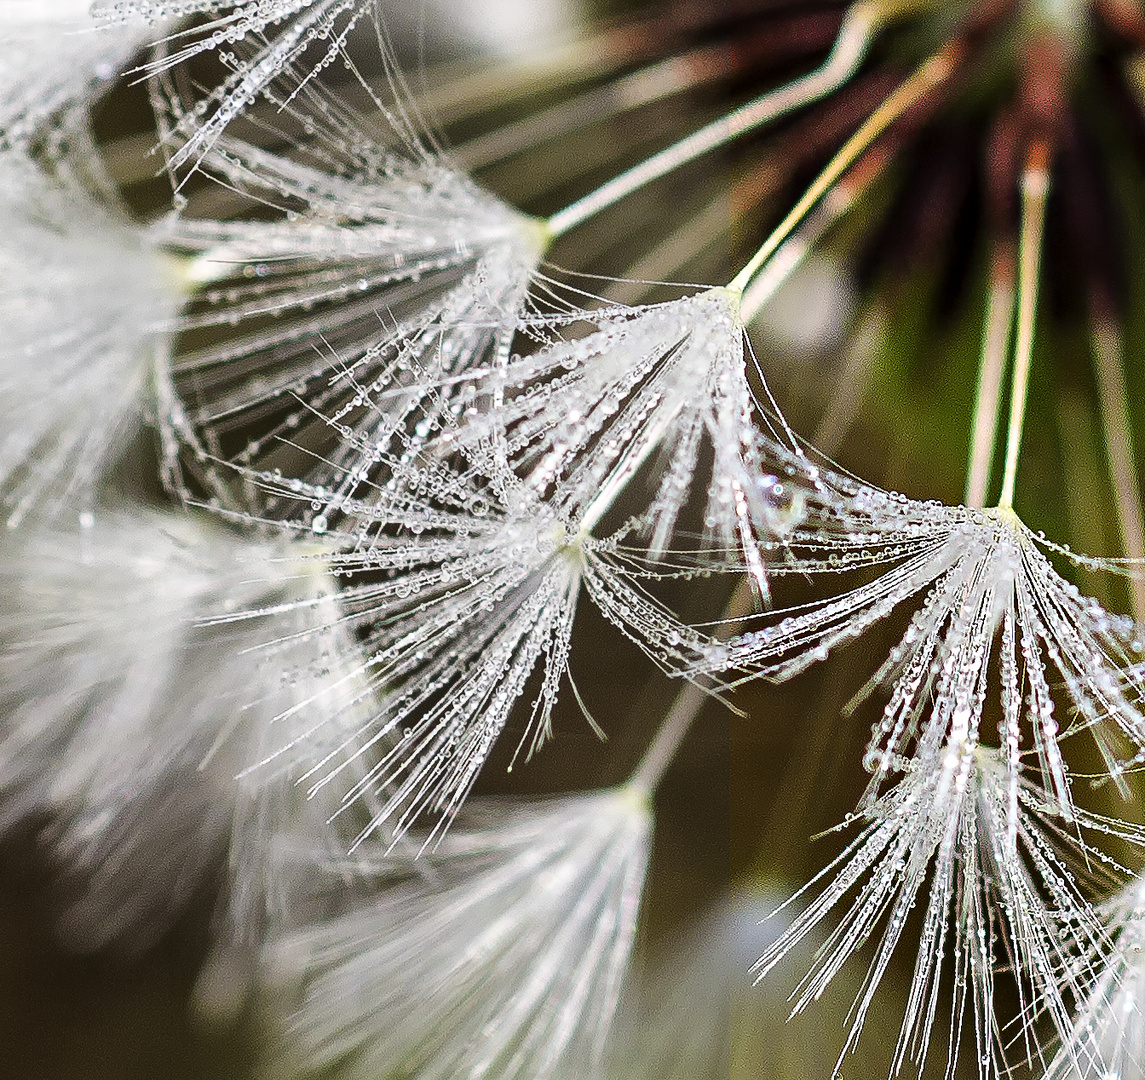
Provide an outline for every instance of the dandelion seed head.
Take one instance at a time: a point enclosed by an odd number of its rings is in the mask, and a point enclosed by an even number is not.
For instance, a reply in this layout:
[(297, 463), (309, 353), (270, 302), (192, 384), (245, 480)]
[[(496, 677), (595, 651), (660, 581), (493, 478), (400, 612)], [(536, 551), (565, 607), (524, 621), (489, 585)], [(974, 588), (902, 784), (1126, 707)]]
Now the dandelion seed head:
[[(398, 468), (463, 421), (459, 379), (468, 369), (494, 364), (509, 349), (516, 318), (542, 250), (536, 224), (442, 163), (392, 155), (349, 175), (320, 170), (249, 147), (230, 145), (217, 159), (227, 178), (294, 209), (278, 222), (217, 222), (176, 218), (161, 227), (156, 239), (192, 257), (191, 276), (220, 278), (201, 293), (202, 311), (183, 320), (183, 328), (232, 327), (224, 342), (181, 357), (172, 372), (176, 415), (165, 418), (173, 438), (183, 438), (203, 457), (208, 445), (257, 484), (281, 474), (326, 491), (318, 513), (330, 522), (346, 500), (366, 498)], [(280, 498), (258, 508), (286, 518), (314, 516), (296, 500)]]
[[(1139, 748), (1145, 738), (1141, 680), (1132, 664), (1137, 636), (1132, 620), (1106, 611), (1056, 572), (1041, 542), (1011, 511), (970, 509), (914, 501), (836, 477), (825, 481), (853, 494), (845, 515), (795, 530), (787, 541), (788, 558), (774, 573), (816, 576), (878, 571), (871, 580), (837, 596), (791, 612), (779, 608), (760, 618), (763, 626), (728, 646), (729, 662), (757, 665), (774, 677), (787, 678), (861, 634), (913, 598), (922, 597), (903, 636), (862, 693), (884, 685), (891, 694), (867, 749), (866, 763), (873, 776), (869, 797), (908, 761), (935, 768), (952, 739), (978, 739), (992, 668), (996, 665), (1001, 692), (1001, 745), (1007, 761), (1014, 804), (1021, 757), (1036, 756), (1048, 798), (1068, 816), (1074, 803), (1059, 740), (1081, 728), (1090, 731), (1115, 775), (1122, 769), (1112, 745), (1122, 736)], [(1062, 716), (1053, 685), (1059, 681), (1073, 711)]]
[(4, 0), (0, 18), (0, 150), (23, 146), (46, 122), (67, 109), (81, 106), (86, 95), (114, 77), (147, 38), (138, 25), (125, 25), (100, 31), (89, 13), (90, 5), (82, 0)]

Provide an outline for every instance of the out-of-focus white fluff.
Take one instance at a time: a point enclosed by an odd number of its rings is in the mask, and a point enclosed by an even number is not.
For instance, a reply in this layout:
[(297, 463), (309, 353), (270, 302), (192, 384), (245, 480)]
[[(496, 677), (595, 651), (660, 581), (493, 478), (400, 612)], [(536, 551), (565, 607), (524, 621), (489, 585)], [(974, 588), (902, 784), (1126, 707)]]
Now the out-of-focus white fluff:
[(303, 1002), (290, 1027), (281, 1066), (287, 1074), (310, 1075), (340, 1063), (347, 1078), (416, 1076), (421, 1080), (540, 1080), (557, 1075), (594, 1077), (628, 961), (648, 855), (650, 818), (644, 798), (623, 788), (540, 803), (478, 805), (420, 860), (390, 855), (354, 860), (354, 870), (379, 875), (383, 891), (345, 914), (283, 938), (270, 959), (280, 978), (297, 977), (304, 987)]
[(155, 36), (156, 28), (132, 22), (101, 30), (89, 12), (91, 0), (4, 0), (0, 7), (0, 147), (19, 145), (35, 134), (40, 125), (57, 113), (72, 106), (117, 75), (139, 47)]
[(19, 152), (0, 154), (0, 313), (4, 333), (0, 346), (0, 496), (7, 505), (8, 525), (15, 525), (33, 511), (50, 517), (66, 510), (81, 514), (91, 508), (94, 490), (104, 471), (138, 426), (152, 363), (166, 346), (158, 327), (172, 318), (179, 304), (175, 276), (135, 230), (68, 183), (46, 176)]
[[(739, 1080), (760, 1077), (777, 1080), (831, 1077), (838, 1061), (833, 1033), (845, 1027), (846, 1015), (863, 971), (861, 962), (843, 970), (840, 993), (821, 1003), (814, 1016), (790, 1016), (789, 988), (781, 978), (754, 987), (748, 970), (761, 948), (783, 932), (791, 917), (768, 918), (791, 894), (786, 887), (769, 885), (723, 899), (693, 924), (675, 930), (641, 963), (630, 982), (610, 1044), (608, 1076), (613, 1080)], [(844, 1076), (881, 1077), (887, 1074), (890, 1051), (896, 1041), (895, 1008), (901, 1009), (903, 995), (893, 988), (867, 1021), (867, 1037), (844, 1064)], [(812, 935), (785, 966), (784, 977), (806, 969), (824, 938)]]
[[(1145, 1080), (1145, 879), (1139, 877), (1128, 884), (1109, 905), (1109, 930), (1115, 941), (1103, 959), (1097, 961), (1098, 975), (1086, 1000), (1080, 1003), (1071, 1032), (1065, 1037), (1043, 1080)], [(1083, 940), (1080, 944), (1084, 955), (1086, 948)]]
[[(313, 700), (334, 704), (347, 719), (354, 717), (353, 642), (332, 613), (334, 588), (318, 566), (281, 545), (252, 543), (187, 515), (119, 511), (98, 515), (91, 527), (75, 532), (30, 528), (8, 536), (0, 571), (7, 616), (0, 637), (0, 825), (38, 811), (58, 821), (49, 830), (55, 852), (77, 875), (82, 889), (64, 928), (81, 947), (98, 947), (116, 940), (136, 948), (164, 930), (230, 848), (230, 931), (238, 939), (256, 934), (281, 905), (276, 867), (279, 841), (301, 829), (310, 839), (325, 838), (329, 808), (310, 803), (292, 779), (326, 748), (308, 734)], [(314, 607), (321, 630), (306, 630), (297, 614)], [(239, 609), (255, 613), (236, 622), (211, 622)], [(333, 737), (333, 724), (316, 727)]]

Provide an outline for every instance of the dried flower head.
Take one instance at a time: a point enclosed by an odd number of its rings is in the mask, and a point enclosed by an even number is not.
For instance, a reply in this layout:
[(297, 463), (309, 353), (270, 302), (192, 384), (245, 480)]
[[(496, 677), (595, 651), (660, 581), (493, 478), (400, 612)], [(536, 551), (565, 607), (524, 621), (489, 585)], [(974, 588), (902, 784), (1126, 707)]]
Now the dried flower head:
[[(1121, 738), (1135, 751), (1145, 746), (1145, 717), (1141, 713), (1142, 675), (1132, 666), (1143, 645), (1133, 619), (1112, 614), (1056, 572), (1046, 552), (1075, 557), (1032, 533), (1012, 511), (973, 509), (918, 502), (837, 476), (822, 478), (850, 495), (845, 518), (811, 520), (787, 537), (788, 558), (773, 573), (827, 578), (849, 572), (880, 571), (874, 578), (839, 595), (792, 610), (777, 609), (765, 615), (766, 624), (729, 644), (730, 663), (750, 665), (774, 678), (786, 679), (826, 656), (833, 647), (856, 638), (912, 597), (924, 596), (905, 634), (869, 683), (890, 687), (890, 698), (866, 752), (872, 798), (887, 777), (906, 768), (936, 768), (950, 739), (978, 739), (994, 663), (1001, 689), (1000, 743), (1010, 780), (1010, 805), (1015, 808), (1021, 759), (1032, 752), (1048, 799), (1068, 818), (1074, 805), (1060, 739), (1086, 729), (1102, 749), (1110, 774), (1116, 777), (1126, 768), (1116, 749)], [(1063, 723), (1055, 706), (1055, 673), (1073, 711)]]

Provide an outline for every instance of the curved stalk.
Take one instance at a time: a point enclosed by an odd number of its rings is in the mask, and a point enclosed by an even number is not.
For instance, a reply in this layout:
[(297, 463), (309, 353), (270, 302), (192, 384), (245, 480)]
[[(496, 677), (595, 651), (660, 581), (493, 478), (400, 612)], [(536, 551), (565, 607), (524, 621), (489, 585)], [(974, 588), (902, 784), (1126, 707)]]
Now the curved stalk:
[[(1145, 522), (1135, 461), (1134, 442), (1128, 408), (1128, 394), (1124, 375), (1122, 350), (1118, 328), (1108, 320), (1095, 320), (1092, 330), (1092, 351), (1100, 396), (1102, 426), (1124, 553), (1131, 559), (1145, 560)], [(1133, 613), (1138, 625), (1145, 625), (1145, 582), (1139, 572), (1130, 578)]]
[(543, 142), (580, 130), (601, 119), (656, 103), (712, 81), (725, 73), (719, 61), (727, 54), (725, 46), (718, 44), (705, 46), (679, 56), (672, 56), (561, 103), (472, 139), (455, 148), (451, 154), (469, 170), (476, 170), (513, 157)]
[(881, 173), (887, 162), (887, 155), (876, 154), (853, 167), (801, 226), (778, 247), (766, 265), (744, 290), (741, 303), (741, 315), (745, 324), (751, 321), (802, 263), (827, 231), (849, 211)]
[(962, 50), (960, 44), (952, 43), (927, 60), (882, 103), (845, 144), (806, 191), (794, 207), (751, 259), (728, 285), (729, 291), (742, 293), (790, 235), (855, 162), (888, 127), (946, 81), (954, 71)]

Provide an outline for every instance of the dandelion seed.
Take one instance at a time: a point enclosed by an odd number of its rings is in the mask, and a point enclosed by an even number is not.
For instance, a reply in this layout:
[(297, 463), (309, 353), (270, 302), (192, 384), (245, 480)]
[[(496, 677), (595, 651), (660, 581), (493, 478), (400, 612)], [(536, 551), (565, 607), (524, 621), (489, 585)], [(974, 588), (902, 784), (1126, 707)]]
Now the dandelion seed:
[[(169, 134), (183, 143), (175, 148), (167, 165), (173, 172), (186, 163), (197, 165), (230, 123), (268, 92), (268, 87), (293, 65), (305, 74), (299, 76), (304, 82), (340, 57), (347, 41), (363, 16), (374, 9), (374, 0), (268, 0), (253, 4), (212, 0), (95, 0), (92, 15), (111, 25), (142, 20), (152, 23), (177, 20), (201, 13), (209, 16), (203, 25), (168, 37), (169, 54), (145, 66), (144, 71), (157, 75), (205, 52), (214, 52), (231, 71), (225, 81), (192, 110), (178, 115), (176, 128)], [(250, 56), (239, 56), (235, 49), (249, 43)]]
[[(174, 371), (173, 400), (183, 404), (167, 423), (204, 458), (222, 456), (256, 480), (275, 470), (330, 489), (320, 513), (330, 520), (339, 500), (365, 488), (383, 456), (412, 456), (432, 433), (456, 424), (455, 394), (414, 389), (420, 384), (442, 381), (508, 352), (517, 315), (543, 245), (538, 225), (480, 189), (444, 163), (394, 154), (360, 158), (350, 176), (327, 172), (252, 148), (230, 144), (213, 158), (230, 183), (287, 208), (290, 219), (277, 222), (172, 221), (157, 237), (180, 251), (197, 254), (190, 273), (227, 279), (205, 291), (206, 312), (183, 319), (185, 331), (214, 325), (250, 327), (236, 337), (181, 358)], [(277, 516), (310, 517), (290, 500), (269, 509)], [(384, 391), (388, 407), (381, 415), (367, 405)]]
[[(228, 937), (256, 942), (269, 915), (280, 909), (275, 845), (293, 830), (324, 838), (329, 807), (308, 806), (288, 768), (250, 770), (286, 742), (295, 763), (328, 750), (300, 720), (299, 705), (337, 701), (344, 717), (352, 717), (362, 688), (353, 681), (353, 643), (331, 614), (320, 615), (318, 632), (300, 625), (293, 610), (327, 611), (334, 591), (312, 562), (291, 558), (281, 545), (253, 545), (184, 515), (101, 513), (79, 534), (55, 529), (26, 529), (8, 538), (2, 570), (9, 605), (0, 639), (3, 733), (0, 739), (0, 821), (7, 825), (34, 811), (58, 818), (52, 837), (56, 855), (82, 882), (83, 894), (67, 917), (67, 935), (86, 948), (114, 941), (136, 948), (163, 932), (229, 848), (231, 864)], [(259, 614), (236, 625), (225, 620), (227, 613), (244, 608)]]
[[(1082, 996), (1094, 972), (1071, 951), (1070, 938), (1096, 950), (1104, 943), (1104, 930), (1066, 865), (1068, 856), (1101, 858), (1072, 831), (1064, 832), (1047, 814), (1036, 790), (1022, 783), (1016, 820), (1011, 802), (1008, 766), (1001, 754), (963, 739), (947, 743), (940, 768), (912, 768), (899, 784), (863, 813), (864, 831), (811, 885), (826, 877), (826, 887), (765, 952), (754, 969), (760, 979), (837, 908), (843, 913), (796, 993), (794, 1011), (801, 1012), (824, 991), (849, 956), (877, 933), (876, 953), (856, 1001), (840, 1064), (855, 1044), (876, 991), (903, 937), (908, 916), (925, 892), (924, 913), (908, 1000), (892, 1068), (893, 1075), (910, 1059), (921, 1070), (926, 1059), (939, 1009), (939, 989), (949, 954), (954, 977), (949, 1068), (956, 1057), (959, 1030), (968, 1011), (973, 1023), (981, 1078), (1003, 1075), (1001, 1038), (995, 1017), (994, 979), (1004, 950), (1014, 972), (1022, 1002), (1048, 1015), (1060, 1033), (1070, 1030), (1069, 1005)], [(1116, 823), (1078, 813), (1078, 824), (1101, 833), (1116, 831)], [(1027, 1046), (1030, 1059), (1038, 1049)]]
[[(342, 501), (343, 526), (323, 533), (329, 567), (345, 582), (339, 594), (341, 606), (363, 642), (366, 675), (377, 690), (381, 708), (336, 755), (313, 772), (321, 785), (338, 778), (347, 762), (364, 761), (382, 748), (366, 779), (349, 789), (349, 799), (377, 784), (388, 794), (372, 828), (392, 819), (400, 834), (425, 810), (447, 822), (461, 804), (535, 670), (541, 669), (542, 680), (517, 752), (530, 757), (550, 736), (552, 712), (568, 662), (574, 617), (582, 590), (616, 624), (667, 670), (684, 671), (709, 639), (679, 622), (644, 589), (646, 580), (676, 573), (670, 565), (648, 568), (639, 551), (626, 549), (617, 537), (598, 539), (581, 524), (596, 519), (597, 508), (581, 486), (540, 499), (523, 484), (503, 493), (479, 474), (425, 463), (398, 469), (383, 494), (364, 504)], [(597, 497), (613, 489), (604, 469)]]
[(156, 325), (174, 314), (178, 303), (176, 286), (162, 258), (132, 228), (67, 184), (46, 176), (19, 154), (0, 155), (0, 183), (6, 196), (0, 206), (0, 227), (6, 240), (0, 255), (0, 317), (6, 330), (0, 367), (0, 489), (13, 527), (34, 511), (48, 516), (87, 511), (103, 473), (137, 428), (151, 368), (166, 347)]
[(625, 788), (540, 803), (471, 805), (468, 822), (460, 822), (418, 860), (372, 855), (363, 847), (351, 868), (357, 873), (375, 874), (382, 887), (378, 895), (331, 921), (291, 933), (274, 946), (268, 962), (281, 978), (293, 976), (303, 983), (303, 1002), (289, 1027), (281, 1067), (288, 1075), (312, 1075), (338, 1064), (346, 1077), (413, 1075), (429, 1080), (459, 1077), (542, 1080), (558, 1075), (590, 1077), (596, 1073), (628, 961), (648, 856), (650, 821), (646, 800)]
[[(720, 553), (739, 547), (756, 584), (766, 595), (766, 573), (757, 538), (780, 538), (800, 523), (808, 499), (816, 495), (815, 470), (787, 449), (782, 480), (763, 468), (771, 446), (756, 426), (760, 413), (748, 384), (744, 358), (744, 332), (736, 296), (720, 289), (670, 303), (634, 309), (614, 308), (575, 315), (561, 331), (571, 340), (559, 340), (491, 375), (484, 395), (499, 399), (484, 420), (472, 419), (454, 440), (460, 446), (502, 445), (510, 463), (537, 498), (575, 498), (601, 516), (653, 455), (660, 454), (654, 492), (639, 524), (653, 560), (668, 552), (704, 454), (711, 452), (710, 478), (702, 518), (703, 546)], [(585, 323), (597, 329), (585, 337), (572, 331)], [(480, 385), (476, 380), (463, 391), (467, 401)], [(596, 519), (580, 521), (581, 530), (591, 529)]]
[[(1141, 712), (1142, 676), (1131, 666), (1140, 654), (1141, 640), (1131, 618), (1111, 614), (1056, 573), (1046, 553), (1053, 548), (1028, 530), (1011, 511), (970, 509), (918, 502), (823, 472), (821, 482), (850, 494), (846, 520), (815, 519), (786, 539), (790, 560), (772, 573), (822, 576), (882, 569), (877, 577), (842, 594), (795, 610), (778, 609), (765, 615), (766, 625), (728, 644), (731, 664), (748, 666), (785, 680), (861, 634), (915, 595), (924, 597), (905, 634), (868, 686), (888, 685), (891, 697), (867, 747), (866, 764), (872, 775), (871, 798), (887, 777), (914, 760), (924, 768), (937, 767), (949, 739), (978, 736), (987, 694), (989, 669), (996, 662), (1002, 694), (1001, 746), (1011, 779), (1011, 805), (1016, 798), (1020, 757), (1031, 751), (1036, 755), (1048, 798), (1068, 818), (1074, 804), (1059, 741), (1073, 731), (1087, 729), (1101, 748), (1113, 777), (1125, 771), (1116, 751), (1117, 731), (1135, 747), (1145, 747), (1145, 719)], [(1051, 684), (1059, 678), (1074, 712), (1060, 720)]]

